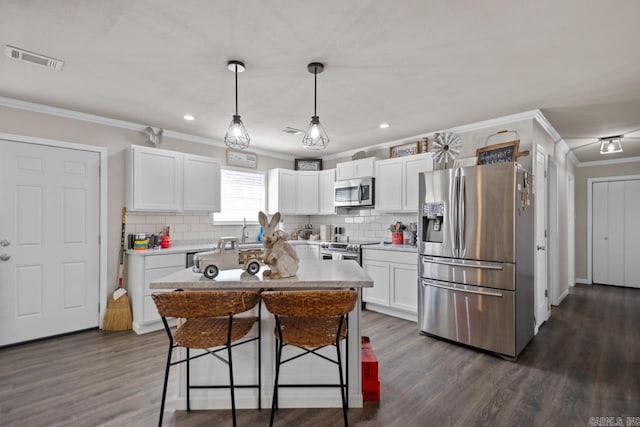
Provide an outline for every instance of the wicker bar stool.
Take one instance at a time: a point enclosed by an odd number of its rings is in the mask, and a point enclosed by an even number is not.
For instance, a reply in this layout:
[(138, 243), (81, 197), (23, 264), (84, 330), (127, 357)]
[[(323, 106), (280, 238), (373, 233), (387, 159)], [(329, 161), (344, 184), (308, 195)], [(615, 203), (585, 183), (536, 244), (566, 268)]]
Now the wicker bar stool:
[[(187, 410), (190, 411), (190, 388), (229, 388), (231, 396), (233, 426), (236, 426), (235, 394), (233, 388), (258, 388), (259, 409), (261, 406), (261, 367), (260, 300), (258, 291), (175, 291), (177, 292), (157, 293), (152, 295), (169, 339), (169, 347), (166, 365), (159, 421), (159, 426), (162, 426), (169, 371), (171, 366), (186, 362), (187, 396)], [(232, 347), (258, 340), (258, 385), (234, 385), (233, 374)], [(191, 386), (189, 376), (190, 361), (210, 354), (229, 366), (229, 385), (205, 385)], [(182, 347), (186, 349), (186, 358), (171, 362), (173, 348)], [(169, 327), (167, 317), (183, 318), (187, 319), (173, 331)], [(242, 317), (234, 315), (253, 309), (257, 304), (259, 308), (257, 317)], [(258, 323), (258, 336), (238, 341), (247, 336), (256, 322)], [(190, 356), (190, 349), (203, 349), (203, 353)], [(227, 349), (227, 360), (216, 353)]]
[[(340, 385), (330, 384), (310, 384), (302, 386), (309, 387), (339, 387), (341, 394), (344, 423), (347, 427), (348, 389), (343, 376), (342, 359), (340, 348), (340, 341), (345, 340), (347, 336), (348, 313), (354, 309), (358, 294), (356, 290), (323, 290), (319, 291), (264, 291), (261, 296), (267, 308), (275, 316), (276, 324), (274, 332), (276, 340), (276, 369), (270, 423), (273, 427), (275, 409), (278, 407), (278, 387), (300, 387), (300, 384), (279, 384), (280, 365), (306, 355), (312, 354), (338, 365)], [(288, 345), (300, 348), (305, 352), (282, 360), (282, 349)], [(335, 346), (337, 354), (337, 361), (316, 352), (329, 345)], [(348, 362), (348, 344), (346, 348)]]

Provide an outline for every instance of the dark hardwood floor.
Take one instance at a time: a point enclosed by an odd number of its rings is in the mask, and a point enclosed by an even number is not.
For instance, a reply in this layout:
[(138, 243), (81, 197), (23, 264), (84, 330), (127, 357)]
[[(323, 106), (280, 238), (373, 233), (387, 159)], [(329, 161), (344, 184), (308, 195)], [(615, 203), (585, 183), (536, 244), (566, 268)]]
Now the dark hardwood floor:
[[(380, 362), (382, 400), (379, 405), (367, 403), (363, 409), (349, 409), (350, 424), (360, 426), (590, 426), (590, 417), (621, 417), (626, 424), (626, 416), (640, 417), (640, 290), (600, 286), (577, 285), (559, 307), (553, 309), (552, 316), (514, 364), (488, 354), (417, 334), (414, 323), (370, 312), (363, 313), (363, 333), (369, 336)], [(138, 336), (131, 332), (109, 333), (91, 331), (8, 348), (0, 349), (0, 426), (152, 426), (157, 424), (166, 342), (164, 331)], [(341, 426), (340, 409), (280, 409), (275, 424), (282, 426)], [(179, 426), (231, 425), (230, 411), (176, 411), (168, 404), (164, 425)], [(269, 410), (239, 410), (237, 423), (242, 426), (268, 425)], [(170, 381), (169, 395), (174, 392), (174, 381)]]

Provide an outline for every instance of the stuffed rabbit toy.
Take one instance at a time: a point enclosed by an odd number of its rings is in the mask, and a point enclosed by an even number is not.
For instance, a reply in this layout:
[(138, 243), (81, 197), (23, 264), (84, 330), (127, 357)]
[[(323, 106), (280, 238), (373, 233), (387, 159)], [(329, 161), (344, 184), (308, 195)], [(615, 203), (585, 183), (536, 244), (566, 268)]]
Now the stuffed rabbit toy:
[(294, 248), (286, 240), (286, 234), (282, 231), (276, 230), (281, 217), (281, 215), (278, 211), (269, 222), (266, 214), (259, 211), (259, 222), (264, 229), (264, 263), (272, 269), (264, 271), (263, 276), (273, 279), (278, 279), (295, 276), (297, 273), (299, 260)]

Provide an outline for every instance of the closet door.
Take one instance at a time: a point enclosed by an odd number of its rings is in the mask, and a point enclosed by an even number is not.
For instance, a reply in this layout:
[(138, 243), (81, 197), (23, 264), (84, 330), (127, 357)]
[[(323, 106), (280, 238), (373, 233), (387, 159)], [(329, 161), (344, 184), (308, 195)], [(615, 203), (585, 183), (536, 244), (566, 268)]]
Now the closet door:
[(625, 181), (611, 182), (594, 183), (593, 188), (593, 283), (625, 286)]
[(624, 206), (625, 217), (624, 222), (625, 228), (624, 232), (625, 236), (625, 286), (640, 288), (640, 264), (639, 260), (640, 248), (640, 180), (625, 181), (625, 208)]

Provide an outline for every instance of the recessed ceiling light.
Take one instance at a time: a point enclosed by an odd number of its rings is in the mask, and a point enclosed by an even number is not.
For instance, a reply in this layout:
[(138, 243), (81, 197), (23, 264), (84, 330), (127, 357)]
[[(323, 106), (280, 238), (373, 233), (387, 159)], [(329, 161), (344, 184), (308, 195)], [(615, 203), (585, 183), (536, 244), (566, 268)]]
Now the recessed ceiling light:
[(187, 115), (184, 115), (184, 119), (188, 121), (194, 121), (195, 119), (195, 117), (189, 114), (185, 114)]
[(378, 126), (382, 129), (385, 129), (390, 127), (390, 124), (388, 123), (382, 123)]

